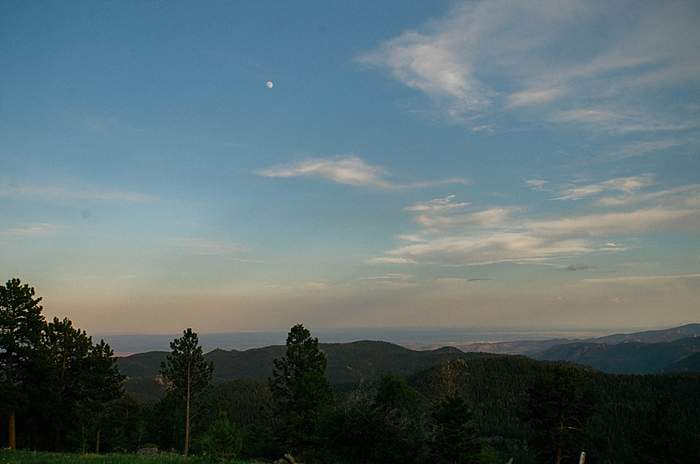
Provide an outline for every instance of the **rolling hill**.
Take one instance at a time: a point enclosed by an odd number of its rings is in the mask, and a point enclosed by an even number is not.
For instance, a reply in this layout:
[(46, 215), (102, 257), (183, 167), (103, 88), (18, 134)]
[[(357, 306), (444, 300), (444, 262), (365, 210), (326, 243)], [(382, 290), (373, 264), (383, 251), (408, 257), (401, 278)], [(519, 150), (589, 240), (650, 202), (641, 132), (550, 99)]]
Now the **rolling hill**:
[[(320, 344), (321, 349), (327, 354), (327, 377), (333, 385), (356, 384), (375, 380), (384, 373), (391, 372), (408, 376), (446, 361), (462, 357), (489, 356), (484, 354), (466, 354), (455, 348), (447, 347), (429, 351), (414, 351), (391, 343), (376, 341), (360, 341), (349, 343)], [(273, 360), (283, 355), (286, 347), (279, 345), (240, 351), (216, 349), (206, 354), (205, 358), (214, 364), (214, 382), (231, 380), (244, 379), (264, 381), (272, 374)], [(162, 393), (162, 388), (156, 381), (161, 363), (166, 357), (167, 352), (155, 351), (118, 358), (118, 366), (121, 373), (127, 377), (126, 389), (136, 397), (142, 399), (157, 399)]]

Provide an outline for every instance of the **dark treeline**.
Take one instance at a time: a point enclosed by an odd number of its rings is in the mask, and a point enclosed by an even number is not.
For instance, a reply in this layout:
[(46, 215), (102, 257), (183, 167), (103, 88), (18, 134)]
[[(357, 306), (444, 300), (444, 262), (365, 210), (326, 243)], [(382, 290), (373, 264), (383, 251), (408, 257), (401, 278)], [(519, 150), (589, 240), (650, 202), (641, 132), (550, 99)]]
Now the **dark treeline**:
[(40, 449), (86, 449), (88, 443), (99, 452), (102, 422), (110, 404), (123, 396), (123, 377), (119, 374), (111, 347), (102, 341), (95, 343), (85, 332), (74, 327), (69, 319), (46, 321), (42, 313), (41, 298), (35, 297), (34, 289), (13, 278), (0, 288), (0, 413), (8, 419), (4, 422), (7, 439), (6, 445)]
[[(387, 372), (378, 382), (332, 388), (326, 380), (326, 357), (316, 340), (301, 324), (291, 328), (284, 355), (277, 359), (269, 382), (242, 380), (212, 383), (212, 366), (205, 361), (195, 333), (188, 329), (171, 344), (171, 353), (162, 365), (159, 380), (167, 387), (166, 397), (151, 403), (139, 403), (121, 392), (122, 379), (115, 369), (111, 350), (103, 343), (96, 344), (66, 321), (44, 322), (32, 290), (13, 280), (0, 289), (0, 359), (3, 368), (0, 413), (4, 417), (0, 444), (6, 443), (8, 417), (15, 411), (18, 447), (72, 451), (91, 450), (134, 452), (147, 447), (210, 456), (223, 461), (236, 456), (274, 460), (288, 452), (307, 463), (505, 463), (512, 458), (514, 463), (577, 463), (583, 450), (591, 463), (700, 463), (700, 375), (609, 375), (575, 365), (540, 362), (517, 356), (468, 357), (446, 362), (408, 378)], [(40, 336), (8, 344), (27, 320)], [(17, 316), (18, 301), (22, 311), (35, 315), (20, 323), (7, 319)]]

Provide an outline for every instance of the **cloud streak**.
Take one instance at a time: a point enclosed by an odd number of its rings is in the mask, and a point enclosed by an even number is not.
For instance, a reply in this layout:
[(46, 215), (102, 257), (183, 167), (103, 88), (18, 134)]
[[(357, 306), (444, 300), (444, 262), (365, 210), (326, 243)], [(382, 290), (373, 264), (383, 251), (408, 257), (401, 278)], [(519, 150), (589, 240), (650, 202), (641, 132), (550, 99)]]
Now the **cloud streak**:
[(341, 157), (308, 159), (295, 163), (275, 166), (256, 171), (257, 175), (273, 178), (283, 178), (306, 177), (326, 180), (337, 184), (388, 190), (422, 188), (444, 185), (456, 184), (467, 185), (467, 181), (462, 178), (452, 178), (426, 181), (404, 182), (391, 181), (388, 177), (388, 173), (384, 168), (369, 164), (359, 157), (353, 155)]
[(607, 192), (613, 191), (626, 193), (628, 194), (640, 189), (650, 186), (654, 184), (653, 176), (649, 174), (639, 176), (623, 177), (616, 178), (593, 184), (579, 185), (566, 188), (561, 191), (559, 196), (553, 199), (558, 200), (579, 200)]
[(35, 199), (56, 202), (85, 201), (106, 202), (139, 203), (149, 203), (157, 200), (157, 197), (137, 192), (101, 190), (97, 189), (85, 189), (54, 186), (18, 185), (7, 183), (5, 184), (0, 184), (0, 197)]
[(46, 223), (38, 223), (20, 227), (11, 228), (0, 230), (0, 237), (37, 237), (54, 235), (56, 233), (64, 229), (64, 226), (58, 224)]

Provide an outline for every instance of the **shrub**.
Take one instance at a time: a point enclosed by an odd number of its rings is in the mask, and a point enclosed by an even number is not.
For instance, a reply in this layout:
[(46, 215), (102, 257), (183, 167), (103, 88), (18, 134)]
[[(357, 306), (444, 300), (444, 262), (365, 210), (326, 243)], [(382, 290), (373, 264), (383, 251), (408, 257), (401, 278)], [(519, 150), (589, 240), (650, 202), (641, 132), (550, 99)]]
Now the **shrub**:
[(228, 460), (237, 457), (241, 450), (242, 446), (242, 433), (236, 425), (230, 421), (224, 413), (220, 413), (218, 418), (213, 423), (207, 431), (201, 437), (199, 441), (200, 447), (204, 455), (222, 460)]

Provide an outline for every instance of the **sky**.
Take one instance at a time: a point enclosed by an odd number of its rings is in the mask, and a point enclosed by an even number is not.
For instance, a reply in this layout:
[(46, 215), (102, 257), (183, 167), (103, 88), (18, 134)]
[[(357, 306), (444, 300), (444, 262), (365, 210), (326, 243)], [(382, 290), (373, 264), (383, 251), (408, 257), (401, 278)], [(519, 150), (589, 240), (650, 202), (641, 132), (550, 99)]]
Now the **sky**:
[(203, 332), (280, 330), (300, 321), (313, 328), (375, 327), (568, 328), (643, 328), (700, 321), (700, 27), (700, 3), (691, 1), (426, 1), (326, 2), (1, 1), (0, 5), (0, 279), (18, 277), (36, 287), (48, 317), (67, 316), (87, 331), (105, 333), (174, 333), (187, 326)]

